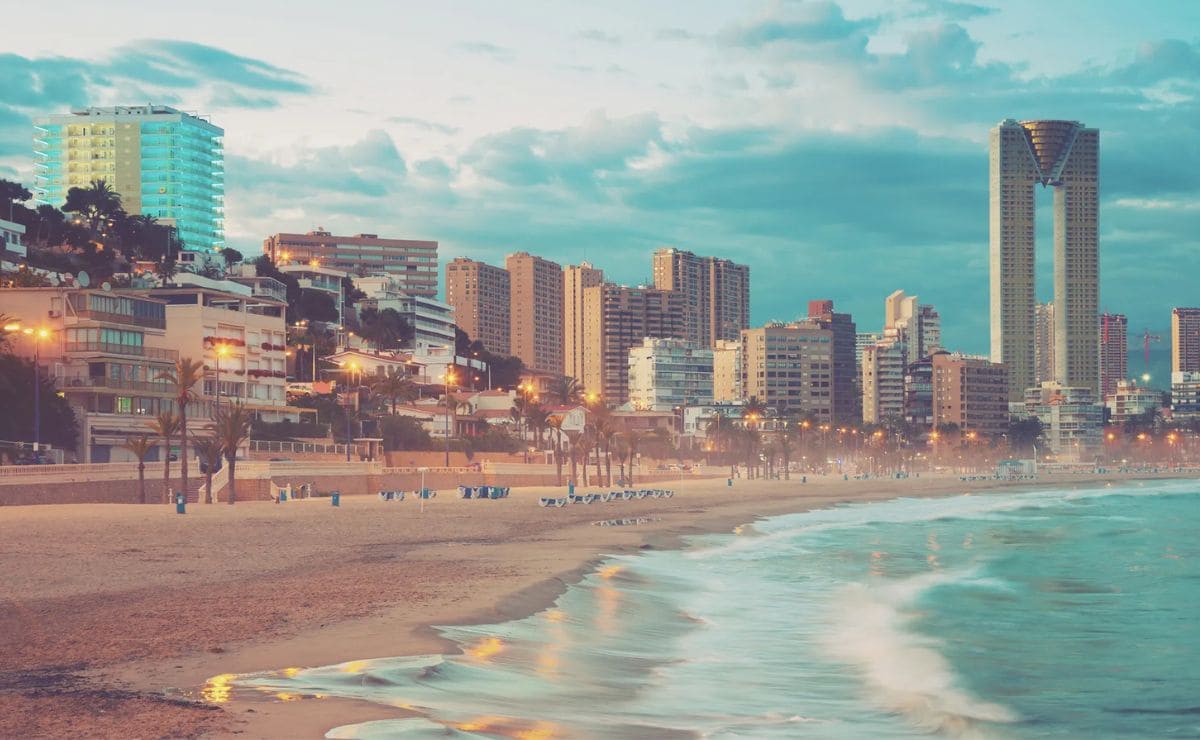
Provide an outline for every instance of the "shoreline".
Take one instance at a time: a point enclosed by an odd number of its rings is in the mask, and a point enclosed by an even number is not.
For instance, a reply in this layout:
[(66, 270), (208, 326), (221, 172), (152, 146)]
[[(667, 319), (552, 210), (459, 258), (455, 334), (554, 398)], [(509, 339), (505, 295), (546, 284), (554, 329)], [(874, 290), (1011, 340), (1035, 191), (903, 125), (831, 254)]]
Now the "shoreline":
[[(270, 673), (292, 667), (331, 665), (353, 660), (457, 652), (457, 647), (439, 634), (436, 626), (498, 623), (529, 616), (548, 607), (607, 556), (681, 547), (686, 536), (726, 531), (768, 517), (849, 503), (1098, 485), (1118, 481), (1194, 478), (1194, 474), (1061, 475), (1026, 481), (962, 481), (956, 476), (855, 481), (810, 477), (809, 481), (736, 481), (732, 490), (722, 480), (692, 480), (670, 486), (679, 494), (673, 498), (545, 510), (535, 504), (546, 489), (515, 489), (508, 503), (451, 500), (450, 505), (430, 506), (423, 520), (405, 519), (406, 531), (358, 531), (391, 511), (414, 512), (359, 496), (342, 504), (356, 511), (353, 527), (332, 532), (354, 542), (354, 555), (336, 564), (328, 560), (321, 540), (290, 543), (290, 530), (277, 539), (284, 563), (300, 552), (316, 564), (293, 576), (275, 562), (239, 575), (247, 578), (200, 585), (219, 592), (217, 601), (250, 611), (247, 619), (234, 619), (215, 646), (192, 640), (190, 650), (151, 648), (134, 655), (95, 656), (80, 674), (92, 688), (127, 693), (130, 703), (168, 699), (180, 707), (154, 706), (157, 714), (179, 715), (164, 733), (160, 718), (145, 726), (140, 713), (109, 729), (90, 723), (89, 716), (58, 718), (67, 724), (38, 725), (49, 733), (152, 734), (180, 736), (321, 737), (334, 726), (406, 716), (402, 709), (362, 701), (329, 698), (281, 702), (243, 687), (217, 696), (220, 712), (187, 703), (215, 698), (203, 688), (214, 675)], [(239, 504), (235, 527), (282, 529), (279, 515), (303, 514), (299, 531), (307, 531), (308, 518), (327, 526), (332, 517), (305, 502), (290, 509), (263, 504)], [(655, 521), (628, 527), (595, 527), (594, 519), (618, 514), (656, 517)], [(158, 608), (188, 613), (189, 604), (172, 604), (170, 592), (149, 601)], [(287, 607), (299, 598), (312, 613), (312, 620), (290, 616)], [(233, 516), (222, 508), (203, 512), (217, 528)], [(399, 580), (399, 591), (382, 593), (389, 575)], [(153, 531), (181, 523), (169, 519), (152, 523)], [(115, 517), (126, 521), (138, 507), (125, 507)], [(39, 707), (36, 696), (24, 705), (53, 712), (54, 706)], [(261, 602), (269, 616), (265, 626), (256, 608)], [(118, 582), (107, 587), (118, 594), (127, 593)], [(274, 598), (257, 592), (276, 588)], [(29, 728), (3, 726), (5, 733)], [(71, 713), (71, 701), (58, 711)], [(110, 716), (122, 717), (119, 705)]]

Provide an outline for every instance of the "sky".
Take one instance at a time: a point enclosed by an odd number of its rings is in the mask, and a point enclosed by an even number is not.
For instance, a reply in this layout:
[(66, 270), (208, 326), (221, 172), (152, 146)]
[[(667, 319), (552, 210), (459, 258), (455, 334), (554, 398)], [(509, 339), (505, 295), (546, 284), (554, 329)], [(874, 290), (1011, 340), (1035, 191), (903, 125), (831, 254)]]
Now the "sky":
[[(652, 250), (668, 245), (751, 265), (753, 323), (794, 319), (816, 298), (831, 298), (866, 331), (881, 328), (884, 296), (899, 288), (938, 307), (946, 346), (971, 353), (988, 351), (988, 130), (1003, 118), (1074, 119), (1101, 130), (1101, 307), (1130, 317), (1130, 334), (1167, 331), (1171, 306), (1200, 304), (1200, 2), (899, 0), (555, 3), (548, 0), (426, 3), (373, 0), (174, 3), (147, 13), (140, 1), (63, 2), (55, 8), (72, 23), (46, 23), (41, 7), (27, 2), (4, 10), (10, 29), (0, 53), (0, 176), (32, 183), (31, 118), (87, 105), (162, 103), (207, 115), (225, 130), (227, 243), (251, 255), (271, 232), (312, 230), (438, 240), (443, 262), (462, 255), (499, 264), (510, 251), (528, 251), (566, 264), (588, 259), (618, 283), (650, 282)], [(1052, 297), (1051, 194), (1039, 191), (1039, 299)]]

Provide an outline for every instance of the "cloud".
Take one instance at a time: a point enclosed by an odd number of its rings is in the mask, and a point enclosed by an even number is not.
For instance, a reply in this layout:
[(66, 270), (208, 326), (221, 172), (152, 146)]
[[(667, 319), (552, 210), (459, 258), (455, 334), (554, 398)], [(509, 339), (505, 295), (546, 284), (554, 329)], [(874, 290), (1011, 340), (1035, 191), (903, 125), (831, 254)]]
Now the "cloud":
[(925, 0), (919, 4), (916, 15), (923, 16), (937, 16), (949, 21), (960, 22), (972, 20), (994, 14), (998, 12), (996, 8), (965, 2), (960, 2), (956, 0)]
[(459, 50), (471, 54), (483, 55), (491, 58), (497, 61), (508, 62), (513, 61), (517, 55), (513, 50), (493, 44), (489, 42), (477, 41), (460, 43), (455, 47)]
[(611, 46), (620, 45), (622, 41), (620, 36), (598, 29), (585, 29), (576, 33), (576, 38), (583, 40)]
[(408, 116), (393, 116), (385, 119), (390, 123), (426, 131), (431, 131), (449, 135), (457, 133), (461, 129), (441, 123), (420, 118)]
[(701, 38), (703, 37), (684, 28), (676, 27), (668, 27), (659, 29), (655, 34), (655, 37), (660, 40), (669, 41), (689, 41)]
[(724, 45), (748, 49), (771, 49), (801, 56), (832, 53), (845, 58), (858, 58), (864, 56), (869, 34), (879, 26), (876, 19), (850, 20), (845, 17), (840, 6), (832, 2), (813, 2), (789, 6), (780, 6), (752, 21), (730, 25), (717, 36)]
[(256, 59), (237, 55), (219, 48), (187, 41), (150, 39), (134, 42), (117, 50), (110, 65), (112, 69), (123, 71), (128, 77), (153, 81), (155, 75), (166, 84), (198, 84), (204, 81), (227, 83), (244, 89), (284, 93), (312, 93), (313, 88), (303, 75)]

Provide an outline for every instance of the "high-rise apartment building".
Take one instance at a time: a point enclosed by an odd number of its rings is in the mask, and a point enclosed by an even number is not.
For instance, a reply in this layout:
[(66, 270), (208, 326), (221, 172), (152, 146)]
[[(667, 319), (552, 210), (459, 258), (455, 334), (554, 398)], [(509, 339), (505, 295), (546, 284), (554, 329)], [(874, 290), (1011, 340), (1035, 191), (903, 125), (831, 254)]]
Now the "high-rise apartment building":
[(910, 363), (906, 369), (904, 380), (904, 407), (903, 416), (905, 421), (921, 434), (931, 432), (933, 423), (933, 368), (931, 356)]
[(905, 346), (901, 341), (877, 343), (864, 348), (861, 367), (862, 405), (862, 421), (866, 423), (879, 423), (890, 417), (900, 417), (904, 414), (906, 359), (907, 355)]
[(700, 257), (691, 252), (664, 247), (653, 254), (653, 272), (656, 289), (676, 291), (682, 294), (687, 339), (698, 346), (712, 347), (714, 341), (739, 339), (741, 330), (749, 326), (749, 267), (714, 257)]
[(961, 432), (992, 436), (1007, 433), (1009, 421), (1008, 391), (1010, 383), (1005, 365), (991, 362), (984, 358), (972, 357), (959, 354), (936, 353), (931, 357), (933, 368), (933, 429), (950, 424), (956, 425)]
[(861, 367), (864, 348), (874, 344), (882, 340), (883, 336), (882, 332), (857, 332), (855, 342), (855, 361), (856, 367)]
[(940, 315), (932, 305), (919, 303), (917, 296), (907, 296), (903, 290), (897, 290), (885, 299), (885, 334), (892, 329), (907, 347), (909, 362), (927, 357), (941, 347)]
[(740, 340), (716, 340), (713, 349), (713, 403), (731, 403), (745, 399), (742, 383), (743, 368), (742, 355), (742, 344)]
[(1175, 420), (1191, 420), (1200, 419), (1200, 372), (1188, 372), (1178, 371), (1172, 373), (1171, 378), (1172, 383), (1171, 388), (1172, 413)]
[(669, 411), (690, 406), (710, 406), (713, 402), (713, 350), (697, 347), (682, 339), (645, 338), (641, 345), (629, 349), (628, 365), (629, 401), (636, 410)]
[(584, 289), (600, 286), (603, 282), (603, 272), (585, 261), (579, 265), (568, 265), (563, 268), (563, 347), (564, 365), (563, 374), (577, 380), (581, 385), (584, 381), (585, 371), (585, 339), (586, 319), (584, 309)]
[(357, 274), (386, 274), (394, 278), (403, 293), (436, 299), (438, 290), (438, 242), (432, 241), (380, 238), (375, 234), (362, 233), (351, 236), (337, 236), (321, 228), (303, 234), (277, 233), (264, 240), (263, 253), (275, 263), (297, 262), (312, 263)]
[(564, 281), (562, 267), (556, 263), (524, 252), (507, 255), (506, 269), (510, 277), (510, 320), (511, 348), (509, 354), (520, 358), (526, 367), (537, 371), (559, 375), (563, 373), (563, 351)]
[(772, 324), (742, 331), (743, 391), (747, 398), (755, 398), (784, 415), (806, 416), (810, 414), (820, 423), (831, 423), (833, 407), (833, 331), (795, 322), (791, 324)]
[(628, 355), (630, 348), (641, 344), (645, 338), (684, 338), (683, 303), (681, 293), (641, 287), (633, 288), (603, 282), (600, 286), (584, 288), (584, 362), (583, 385), (589, 393), (599, 393), (606, 404), (614, 405), (629, 401), (628, 370)]
[(857, 423), (862, 417), (860, 365), (855, 363), (857, 330), (851, 314), (834, 312), (833, 300), (813, 300), (808, 303), (808, 318), (800, 323), (832, 331), (832, 423), (841, 425)]
[(1128, 378), (1127, 318), (1125, 315), (1104, 313), (1100, 318), (1100, 371), (1101, 401), (1105, 400), (1115, 392), (1118, 381)]
[(1054, 380), (1055, 361), (1054, 304), (1050, 302), (1036, 304), (1035, 310), (1035, 327), (1034, 331), (1035, 341), (1034, 353), (1035, 371), (1035, 379), (1038, 386), (1042, 383)]
[(202, 118), (167, 106), (146, 105), (142, 106), (91, 107), (38, 119), (34, 121), (35, 197), (38, 203), (61, 207), (72, 187), (87, 188), (93, 180), (103, 180), (120, 195), (126, 213), (152, 217), (161, 223), (174, 226), (186, 250), (215, 251), (224, 248), (224, 188), (223, 129)]
[(1020, 401), (1035, 379), (1035, 186), (1039, 183), (1054, 190), (1054, 266), (1055, 379), (1070, 387), (1098, 388), (1098, 191), (1099, 132), (1078, 122), (1049, 120), (1018, 122), (1009, 118), (990, 131), (990, 266), (991, 360), (1004, 363), (1009, 371), (1009, 400)]
[(1055, 381), (1048, 381), (1027, 389), (1025, 401), (1026, 411), (1029, 416), (1038, 418), (1042, 425), (1042, 437), (1045, 442), (1045, 447), (1063, 461), (1082, 462), (1095, 459), (1096, 454), (1101, 450), (1103, 437), (1104, 407), (1100, 405), (1091, 389), (1066, 387)]
[(474, 340), (479, 340), (488, 352), (501, 355), (508, 355), (511, 346), (510, 333), (510, 275), (505, 269), (459, 256), (446, 266), (445, 288), (446, 302), (453, 308), (456, 325)]
[(1200, 308), (1179, 308), (1172, 309), (1171, 337), (1172, 345), (1172, 372), (1200, 372)]

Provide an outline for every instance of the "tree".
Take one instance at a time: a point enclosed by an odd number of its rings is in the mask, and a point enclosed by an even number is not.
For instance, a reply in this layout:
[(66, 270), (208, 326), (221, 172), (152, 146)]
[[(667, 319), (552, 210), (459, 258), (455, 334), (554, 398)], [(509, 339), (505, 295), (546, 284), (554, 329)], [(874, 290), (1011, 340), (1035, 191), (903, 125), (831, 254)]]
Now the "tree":
[(796, 437), (793, 429), (787, 427), (784, 432), (778, 435), (776, 442), (777, 448), (782, 457), (783, 467), (783, 478), (790, 481), (790, 465), (791, 455), (796, 445)]
[(137, 437), (127, 437), (125, 443), (121, 446), (132, 453), (138, 462), (139, 499), (142, 504), (147, 504), (144, 473), (146, 460), (149, 454), (157, 445), (148, 435), (144, 434)]
[(543, 444), (544, 433), (548, 423), (549, 413), (545, 408), (538, 403), (534, 402), (527, 405), (524, 411), (524, 416), (526, 424), (533, 430), (537, 448), (542, 450)]
[(227, 503), (233, 505), (236, 499), (235, 465), (238, 448), (249, 438), (252, 416), (242, 403), (223, 405), (214, 418), (215, 436), (219, 442), (228, 465), (228, 492)]
[(1039, 444), (1043, 433), (1043, 425), (1038, 417), (1029, 417), (1009, 422), (1007, 434), (1008, 442), (1013, 455), (1032, 454), (1033, 448)]
[(579, 402), (582, 392), (582, 386), (575, 378), (568, 376), (560, 376), (550, 383), (549, 394), (558, 399), (560, 404), (566, 405)]
[(359, 321), (360, 325), (360, 336), (379, 349), (390, 349), (395, 348), (412, 337), (412, 328), (404, 318), (396, 311), (390, 308), (379, 311), (373, 308), (367, 308), (362, 311)]
[(383, 439), (383, 447), (385, 451), (430, 449), (432, 445), (432, 440), (430, 435), (419, 421), (412, 417), (395, 415), (384, 418), (380, 424), (380, 435)]
[[(24, 203), (32, 198), (32, 194), (29, 190), (19, 183), (4, 179), (0, 179), (0, 201), (9, 207), (17, 203)], [(7, 207), (2, 215), (6, 218), (9, 210)]]
[(36, 375), (33, 361), (11, 354), (2, 354), (0, 361), (0, 439), (19, 441), (32, 441), (35, 412), (34, 387), (37, 382), (41, 428), (40, 441), (65, 449), (76, 449), (78, 430), (75, 415), (65, 399), (58, 396), (53, 377), (45, 366)]
[(318, 321), (328, 323), (337, 323), (339, 315), (334, 299), (326, 292), (319, 290), (302, 288), (298, 299), (295, 304), (295, 312), (298, 317), (310, 321)]
[(201, 469), (205, 477), (205, 503), (210, 504), (214, 503), (212, 487), (213, 476), (221, 462), (223, 447), (220, 439), (216, 436), (204, 437), (193, 436), (192, 445), (197, 457)]
[(120, 196), (104, 179), (93, 179), (87, 188), (72, 187), (68, 191), (65, 203), (61, 210), (68, 213), (77, 213), (86, 224), (93, 237), (103, 233), (101, 227), (106, 225), (118, 215), (124, 216)]
[(159, 413), (150, 424), (151, 429), (158, 437), (162, 438), (165, 451), (163, 456), (164, 464), (164, 503), (170, 503), (171, 493), (170, 484), (171, 440), (179, 430), (179, 420), (173, 411), (167, 410)]
[(403, 371), (393, 368), (389, 368), (386, 374), (375, 377), (370, 384), (373, 391), (379, 396), (389, 399), (391, 404), (391, 413), (395, 415), (398, 401), (407, 404), (418, 398), (419, 391), (414, 381)]
[(565, 432), (570, 443), (570, 454), (571, 470), (570, 479), (572, 484), (577, 484), (578, 480), (577, 461), (578, 463), (577, 453), (577, 449), (581, 441), (582, 436), (580, 432), (576, 430), (569, 430)]
[(240, 251), (226, 246), (220, 253), (225, 263), (226, 267), (230, 267), (235, 264), (243, 261), (244, 257)]
[(562, 436), (563, 434), (562, 425), (564, 418), (562, 415), (554, 415), (547, 418), (547, 425), (551, 431), (554, 437), (554, 458), (556, 465), (556, 486), (562, 486)]
[(180, 446), (180, 462), (182, 486), (186, 497), (188, 489), (187, 449), (188, 447), (187, 408), (196, 397), (193, 388), (203, 377), (205, 367), (202, 362), (186, 358), (178, 358), (173, 369), (159, 374), (156, 380), (165, 380), (173, 386), (178, 413)]

